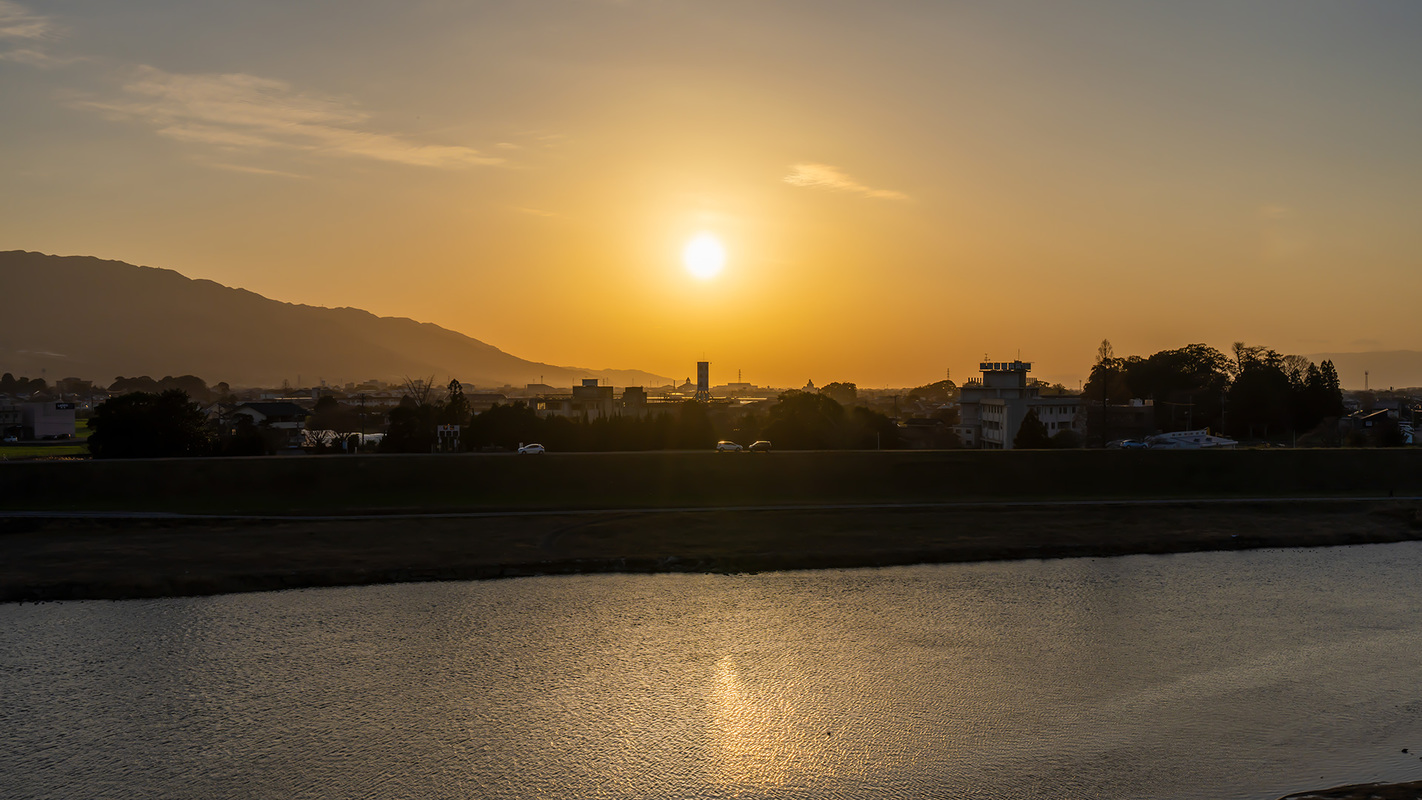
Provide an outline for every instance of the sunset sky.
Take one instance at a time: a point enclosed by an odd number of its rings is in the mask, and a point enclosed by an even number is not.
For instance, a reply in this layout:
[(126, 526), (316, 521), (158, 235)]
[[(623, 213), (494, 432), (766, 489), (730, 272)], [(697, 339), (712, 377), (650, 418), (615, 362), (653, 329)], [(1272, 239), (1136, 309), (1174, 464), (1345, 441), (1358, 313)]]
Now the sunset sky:
[[(0, 248), (89, 255), (175, 270), (294, 303), (355, 307), (442, 324), (525, 358), (571, 365), (641, 369), (682, 379), (705, 357), (715, 380), (788, 386), (844, 380), (867, 386), (905, 386), (970, 377), (980, 358), (1034, 360), (1037, 376), (1077, 385), (1105, 337), (1121, 355), (1203, 342), (1225, 349), (1236, 339), (1295, 353), (1422, 348), (1422, 5), (1402, 2), (922, 2), (414, 1), (0, 0)], [(725, 251), (722, 269), (688, 270), (682, 250), (703, 234)]]

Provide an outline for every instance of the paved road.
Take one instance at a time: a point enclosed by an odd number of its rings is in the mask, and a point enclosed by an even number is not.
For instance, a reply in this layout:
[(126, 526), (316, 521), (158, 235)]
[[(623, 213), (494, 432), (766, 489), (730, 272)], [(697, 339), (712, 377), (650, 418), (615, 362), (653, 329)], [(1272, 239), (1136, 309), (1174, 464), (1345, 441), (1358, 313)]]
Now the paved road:
[(504, 510), (457, 512), (415, 512), (306, 515), (302, 514), (196, 514), (144, 511), (0, 511), (0, 519), (125, 519), (233, 521), (331, 521), (532, 517), (733, 512), (738, 513), (797, 511), (937, 510), (1021, 507), (1076, 507), (1182, 505), (1228, 505), (1274, 503), (1282, 504), (1389, 501), (1422, 501), (1422, 496), (1362, 496), (1116, 499), (1005, 501), (968, 501), (925, 503), (871, 503), (672, 507), (645, 508)]

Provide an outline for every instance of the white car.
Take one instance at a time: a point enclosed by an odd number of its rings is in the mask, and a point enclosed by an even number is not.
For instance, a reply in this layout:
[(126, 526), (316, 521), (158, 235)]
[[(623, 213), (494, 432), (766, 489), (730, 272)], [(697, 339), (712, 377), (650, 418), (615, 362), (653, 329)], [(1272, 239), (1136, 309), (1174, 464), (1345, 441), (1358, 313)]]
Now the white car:
[(517, 451), (520, 454), (541, 454), (545, 453), (545, 449), (543, 445), (535, 443), (532, 444), (520, 445)]
[(743, 450), (742, 446), (734, 442), (723, 440), (716, 443), (715, 450), (718, 452), (739, 452)]

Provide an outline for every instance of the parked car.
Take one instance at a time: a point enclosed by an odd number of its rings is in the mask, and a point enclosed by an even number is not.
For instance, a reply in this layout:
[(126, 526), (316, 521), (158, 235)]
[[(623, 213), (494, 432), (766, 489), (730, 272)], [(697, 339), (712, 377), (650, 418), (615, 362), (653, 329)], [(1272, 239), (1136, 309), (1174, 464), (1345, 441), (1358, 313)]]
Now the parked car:
[(1143, 441), (1135, 439), (1122, 439), (1112, 441), (1108, 443), (1107, 447), (1113, 449), (1143, 449), (1147, 448), (1147, 444)]
[(771, 442), (763, 440), (757, 440), (748, 446), (748, 450), (754, 452), (769, 452), (772, 447)]
[(715, 447), (716, 452), (739, 452), (743, 450), (742, 446), (734, 442), (723, 440), (718, 442)]
[(19, 441), (17, 436), (10, 435), (12, 436), (6, 436), (2, 439), (4, 443), (16, 443)]
[(517, 451), (520, 454), (541, 454), (545, 453), (545, 448), (542, 444), (533, 443), (520, 445)]

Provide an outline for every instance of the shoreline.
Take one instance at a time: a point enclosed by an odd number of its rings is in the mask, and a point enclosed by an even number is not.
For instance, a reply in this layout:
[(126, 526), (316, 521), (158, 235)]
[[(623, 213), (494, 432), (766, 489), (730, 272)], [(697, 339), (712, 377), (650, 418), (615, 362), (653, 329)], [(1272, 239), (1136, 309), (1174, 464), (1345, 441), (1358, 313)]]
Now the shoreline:
[(100, 512), (30, 515), (0, 512), (0, 602), (202, 596), (254, 591), (443, 580), (481, 580), (545, 575), (682, 572), (730, 574), (788, 570), (879, 567), (943, 563), (1352, 545), (1422, 540), (1422, 503), (1412, 499), (1361, 499), (910, 504), (668, 509), (605, 509), (336, 516), (105, 516)]

